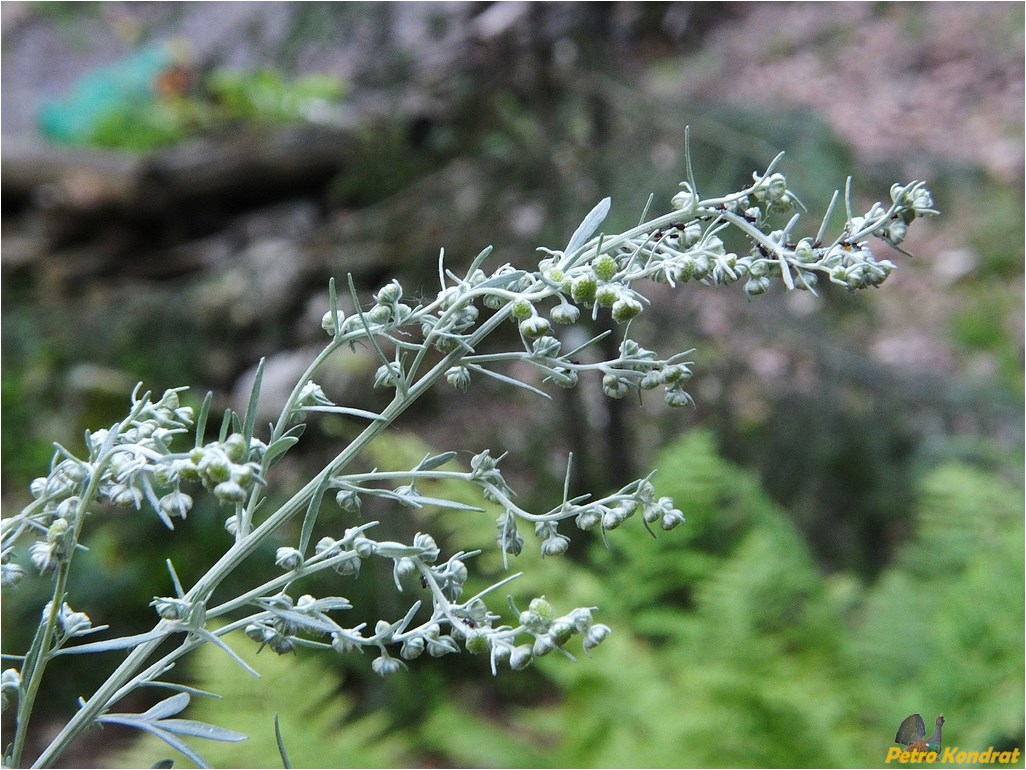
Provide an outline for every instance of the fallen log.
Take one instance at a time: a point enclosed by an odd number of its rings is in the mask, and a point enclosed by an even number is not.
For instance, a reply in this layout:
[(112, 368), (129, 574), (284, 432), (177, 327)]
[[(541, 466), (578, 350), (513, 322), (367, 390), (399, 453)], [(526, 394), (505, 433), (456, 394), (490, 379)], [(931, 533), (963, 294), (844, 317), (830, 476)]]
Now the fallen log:
[(57, 145), (30, 138), (7, 138), (0, 147), (0, 188), (5, 198), (26, 198), (53, 213), (84, 214), (112, 211), (127, 215), (152, 215), (166, 207), (184, 203), (240, 196), (270, 198), (294, 188), (323, 184), (345, 166), (356, 144), (355, 131), (352, 127), (328, 127), (316, 125), (295, 125), (189, 140), (167, 149), (143, 154), (124, 151), (91, 149)]

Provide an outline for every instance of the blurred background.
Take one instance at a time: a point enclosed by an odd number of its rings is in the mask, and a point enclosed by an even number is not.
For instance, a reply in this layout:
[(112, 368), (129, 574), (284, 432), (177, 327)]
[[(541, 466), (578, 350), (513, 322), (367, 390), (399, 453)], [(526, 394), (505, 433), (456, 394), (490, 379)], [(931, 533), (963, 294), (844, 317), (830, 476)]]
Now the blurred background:
[[(263, 404), (269, 417), (322, 344), (327, 278), (351, 273), (363, 298), (394, 276), (414, 295), (433, 295), (439, 247), (455, 270), (493, 243), (489, 265), (534, 262), (536, 246), (560, 247), (599, 198), (614, 198), (607, 231), (635, 224), (651, 192), (662, 211), (684, 176), (683, 129), (690, 125), (698, 187), (711, 195), (739, 188), (784, 149), (783, 172), (811, 211), (805, 228), (814, 233), (832, 193), (851, 173), (859, 210), (886, 198), (891, 183), (927, 179), (943, 217), (915, 223), (905, 244), (914, 258), (874, 247), (900, 267), (880, 291), (772, 294), (747, 302), (740, 287), (653, 287), (654, 304), (633, 327), (637, 340), (664, 353), (695, 347), (694, 410), (669, 411), (660, 400), (609, 402), (592, 381), (549, 402), (478, 382), (466, 396), (438, 390), (409, 413), (366, 463), (397, 466), (430, 450), (511, 451), (503, 465), (525, 508), (547, 509), (560, 495), (567, 451), (579, 460), (575, 487), (603, 494), (655, 467), (658, 493), (675, 495), (688, 524), (655, 540), (629, 524), (605, 546), (582, 535), (566, 559), (541, 561), (530, 543), (515, 565), (529, 574), (510, 588), (519, 602), (544, 592), (560, 611), (594, 604), (615, 632), (590, 660), (541, 659), (527, 671), (491, 677), (486, 659), (419, 659), (409, 672), (380, 681), (365, 658), (259, 656), (263, 680), (251, 680), (217, 651), (198, 655), (178, 675), (227, 699), (196, 704), (188, 714), (251, 734), (246, 744), (198, 747), (216, 767), (277, 765), (270, 711), (278, 711), (294, 767), (496, 767), (869, 766), (879, 764), (906, 715), (946, 716), (944, 743), (966, 750), (1024, 747), (1023, 314), (1023, 5), (1016, 3), (4, 3), (2, 7), (2, 495), (5, 514), (25, 505), (29, 480), (46, 472), (54, 440), (78, 449), (83, 429), (119, 420), (134, 382), (155, 390), (189, 384), (194, 405), (210, 389), (218, 408), (244, 407), (256, 361), (267, 358)], [(184, 580), (202, 573), (228, 544), (221, 511), (207, 506), (170, 534), (152, 517), (97, 511), (70, 602), (123, 634), (151, 627), (150, 598), (168, 593), (164, 559), (171, 557)], [(501, 575), (492, 516), (426, 512), (395, 527), (436, 532), (446, 551), (481, 547), (479, 586)], [(318, 420), (272, 479), (273, 496), (282, 501), (356, 433), (355, 423)], [(112, 728), (88, 735), (63, 759), (67, 767), (144, 767), (174, 752)], [(58, 726), (117, 660), (55, 664), (35, 727)], [(348, 596), (369, 621), (404, 611), (387, 571), (309, 588)], [(345, 404), (372, 409), (384, 397), (369, 389), (376, 360), (359, 352), (334, 363), (321, 384)], [(27, 648), (47, 585), (29, 579), (3, 603), (4, 652)]]

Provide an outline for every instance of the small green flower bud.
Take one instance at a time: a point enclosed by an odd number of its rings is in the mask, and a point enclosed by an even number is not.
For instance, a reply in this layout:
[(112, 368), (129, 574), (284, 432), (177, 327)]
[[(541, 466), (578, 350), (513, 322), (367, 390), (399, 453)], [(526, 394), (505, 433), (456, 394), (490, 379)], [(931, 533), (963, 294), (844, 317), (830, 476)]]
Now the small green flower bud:
[(61, 544), (69, 530), (70, 525), (67, 519), (61, 518), (57, 518), (49, 527), (47, 533), (47, 542), (51, 544)]
[(518, 321), (522, 321), (530, 318), (535, 315), (535, 311), (533, 305), (526, 299), (519, 298), (513, 301), (511, 312), (513, 317)]
[(612, 307), (612, 319), (618, 323), (623, 323), (632, 319), (642, 312), (642, 304), (634, 298), (625, 297), (615, 301)]
[(577, 321), (580, 315), (580, 309), (567, 303), (561, 303), (553, 308), (549, 313), (550, 319), (555, 323), (565, 325), (573, 324)]
[(331, 335), (335, 335), (345, 320), (345, 314), (339, 309), (333, 318), (330, 310), (322, 315), (321, 324), (321, 328)]
[(764, 294), (769, 288), (771, 284), (771, 279), (766, 275), (761, 277), (753, 277), (744, 285), (744, 291), (749, 297)]
[(892, 219), (884, 232), (885, 237), (893, 244), (897, 245), (904, 241), (907, 234), (908, 226), (902, 219)]
[(417, 566), (413, 559), (406, 557), (402, 557), (395, 561), (394, 568), (395, 573), (398, 578), (404, 578), (414, 574), (417, 572)]
[(451, 580), (462, 585), (468, 578), (469, 574), (466, 566), (462, 560), (454, 559), (450, 562), (448, 574)]
[(801, 262), (805, 264), (810, 264), (816, 262), (818, 258), (811, 238), (804, 238), (799, 241), (794, 250), (795, 257)]
[(570, 540), (565, 536), (561, 535), (557, 535), (543, 541), (541, 545), (541, 551), (543, 556), (557, 556), (565, 553), (569, 546)]
[(602, 520), (602, 515), (600, 511), (594, 508), (587, 508), (579, 513), (575, 519), (575, 523), (578, 528), (584, 531), (589, 531), (599, 526)]
[[(378, 304), (372, 307), (364, 313), (364, 318), (368, 324), (385, 324), (390, 321), (392, 314), (390, 307)], [(353, 316), (349, 321), (355, 321), (359, 320), (358, 316)]]
[(537, 638), (534, 643), (532, 651), (533, 655), (537, 657), (545, 656), (557, 648), (557, 643), (551, 635), (547, 634)]
[(532, 346), (533, 355), (537, 357), (554, 357), (558, 355), (561, 347), (561, 343), (557, 338), (547, 335), (535, 339)]
[(594, 301), (596, 292), (598, 285), (597, 281), (592, 275), (582, 275), (574, 279), (571, 286), (571, 295), (575, 303), (590, 306)]
[(340, 551), (340, 546), (335, 540), (329, 537), (322, 537), (315, 546), (314, 552), (316, 556), (323, 556), (326, 554), (330, 556), (338, 554)]
[(602, 624), (594, 624), (585, 633), (583, 645), (586, 652), (588, 652), (596, 647), (611, 633), (611, 629), (607, 626)]
[(473, 654), (481, 654), (489, 651), (491, 647), (491, 638), (489, 634), (475, 629), (466, 637), (465, 646), (467, 651)]
[(524, 337), (531, 339), (538, 338), (549, 334), (551, 328), (548, 320), (541, 317), (535, 316), (522, 321), (519, 328)]
[(111, 502), (120, 507), (128, 508), (129, 507), (139, 508), (143, 498), (143, 494), (141, 490), (137, 488), (123, 484), (116, 484), (111, 488), (110, 498)]
[(534, 613), (547, 622), (551, 621), (555, 616), (554, 608), (552, 606), (544, 596), (531, 599), (528, 610)]
[(424, 561), (430, 563), (436, 561), (440, 553), (440, 550), (431, 534), (417, 533), (414, 538), (413, 545), (420, 549), (420, 558)]
[(561, 269), (551, 267), (543, 270), (543, 274), (544, 278), (553, 284), (560, 285), (563, 281), (565, 277), (565, 272)]
[(425, 649), (426, 643), (423, 637), (418, 636), (408, 638), (404, 641), (400, 650), (401, 657), (406, 660), (412, 660), (420, 656)]
[(679, 383), (676, 383), (666, 389), (664, 396), (665, 402), (672, 408), (680, 408), (695, 405), (692, 396), (687, 392), (681, 388)]
[(72, 637), (80, 635), (92, 628), (92, 624), (90, 619), (86, 613), (73, 611), (71, 607), (66, 603), (64, 603), (61, 610), (58, 615), (58, 620), (63, 632), (66, 637)]
[(483, 303), (487, 308), (494, 309), (499, 309), (503, 307), (508, 300), (504, 296), (493, 294), (486, 294), (483, 299)]
[(509, 658), (510, 666), (512, 670), (521, 670), (527, 667), (533, 661), (533, 650), (531, 645), (519, 645), (511, 652)]
[(560, 368), (553, 370), (548, 377), (558, 386), (565, 389), (573, 389), (578, 383), (579, 377), (576, 371), (569, 369)]
[(398, 280), (393, 280), (381, 288), (374, 296), (376, 302), (380, 305), (392, 304), (397, 302), (403, 297), (403, 290)]
[(663, 514), (660, 523), (661, 528), (666, 531), (672, 530), (685, 522), (685, 517), (681, 511), (674, 509)]
[(25, 572), (24, 568), (17, 564), (9, 562), (4, 562), (0, 567), (0, 584), (4, 587), (13, 587), (19, 584), (24, 577)]
[(440, 636), (435, 640), (428, 641), (428, 650), (430, 656), (438, 658), (445, 655), (459, 652), (459, 648), (450, 635)]
[(398, 364), (391, 363), (386, 365), (382, 365), (376, 370), (374, 380), (373, 387), (377, 388), (396, 387), (401, 374)]
[(353, 543), (353, 549), (360, 558), (368, 558), (374, 554), (376, 549), (376, 543), (368, 538), (362, 537), (357, 537)]
[(686, 216), (690, 216), (694, 211), (699, 200), (688, 183), (682, 182), (681, 184), (682, 190), (674, 195), (671, 200), (671, 204), (674, 209), (679, 210)]
[(334, 631), (331, 636), (331, 646), (334, 651), (340, 654), (346, 654), (354, 652), (358, 652), (362, 653), (362, 646), (359, 641), (353, 639), (346, 635)]
[(234, 463), (242, 463), (246, 458), (248, 449), (248, 445), (243, 435), (238, 433), (233, 433), (222, 443), (222, 449), (229, 460)]
[(32, 563), (38, 570), (40, 574), (44, 574), (49, 571), (55, 570), (59, 562), (57, 555), (60, 550), (58, 546), (42, 541), (36, 541), (31, 545), (29, 550)]
[(554, 639), (557, 645), (563, 645), (570, 639), (575, 629), (573, 623), (566, 619), (561, 619), (554, 622), (550, 630), (550, 634)]
[(660, 371), (659, 376), (660, 383), (666, 385), (678, 382), (685, 382), (691, 378), (692, 372), (688, 366), (684, 364), (667, 365)]
[(185, 600), (163, 597), (155, 597), (149, 606), (153, 606), (160, 617), (166, 620), (173, 621), (181, 620), (189, 616), (189, 604)]
[(602, 525), (603, 529), (611, 531), (619, 527), (626, 518), (623, 510), (618, 508), (614, 508), (606, 511), (602, 517)]
[(604, 254), (595, 259), (592, 265), (592, 269), (596, 276), (602, 281), (610, 281), (617, 272), (618, 266), (616, 260), (608, 254)]
[(276, 633), (266, 640), (267, 646), (279, 655), (283, 655), (295, 652), (295, 642), (286, 636)]
[(154, 468), (153, 477), (158, 484), (162, 486), (170, 486), (174, 484), (178, 481), (179, 473), (177, 466), (171, 463), (167, 463), (158, 466)]
[(343, 512), (358, 515), (360, 514), (362, 502), (358, 493), (354, 490), (342, 489), (336, 495), (335, 501)]
[(637, 385), (643, 390), (650, 390), (655, 388), (662, 384), (661, 379), (662, 370), (654, 369), (649, 369), (644, 375)]
[(601, 307), (612, 307), (621, 295), (621, 291), (618, 285), (612, 284), (605, 284), (598, 287), (595, 296), (595, 302)]
[(303, 557), (301, 552), (297, 549), (290, 547), (279, 547), (276, 552), (275, 563), (278, 567), (285, 571), (290, 571), (295, 570), (303, 565)]
[(191, 482), (197, 482), (201, 481), (201, 476), (197, 464), (190, 459), (186, 459), (176, 461), (174, 466), (178, 476), (181, 480)]
[(193, 506), (193, 499), (188, 495), (179, 491), (176, 491), (164, 496), (158, 501), (160, 509), (164, 514), (171, 518), (180, 518), (184, 519)]
[(585, 631), (592, 623), (592, 611), (586, 608), (577, 608), (571, 612), (569, 618), (573, 625), (576, 632), (580, 633)]
[(604, 375), (602, 382), (602, 388), (604, 393), (609, 397), (618, 399), (623, 397), (630, 391), (630, 384), (628, 380), (617, 375), (611, 373)]
[(461, 392), (465, 392), (469, 389), (471, 382), (471, 375), (469, 369), (464, 366), (451, 367), (446, 372), (446, 379), (449, 384)]
[(214, 488), (213, 493), (221, 503), (228, 504), (244, 502), (247, 496), (245, 489), (237, 483), (231, 481), (227, 481), (219, 484)]

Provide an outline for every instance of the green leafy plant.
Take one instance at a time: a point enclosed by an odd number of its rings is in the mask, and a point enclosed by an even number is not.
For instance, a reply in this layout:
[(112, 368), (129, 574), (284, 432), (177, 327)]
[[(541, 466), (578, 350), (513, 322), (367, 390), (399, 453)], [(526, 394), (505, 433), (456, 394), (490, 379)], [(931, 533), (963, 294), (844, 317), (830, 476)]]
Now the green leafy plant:
[[(593, 208), (562, 249), (546, 249), (537, 265), (485, 267), (491, 248), (481, 251), (462, 276), (446, 269), (443, 250), (438, 263), (439, 293), (415, 301), (395, 279), (379, 289), (365, 308), (348, 280), (354, 312), (344, 315), (332, 280), (322, 325), (330, 340), (299, 379), (274, 423), (258, 433), (256, 422), (262, 367), (258, 369), (246, 412), (226, 411), (215, 440), (207, 440), (211, 396), (195, 411), (181, 402), (181, 387), (156, 398), (136, 388), (127, 417), (108, 428), (87, 433), (83, 457), (58, 445), (49, 474), (32, 482), (33, 503), (2, 521), (3, 586), (18, 584), (29, 566), (52, 580), (52, 591), (29, 649), (3, 672), (3, 699), (17, 702), (17, 728), (4, 760), (9, 767), (22, 765), (34, 705), (49, 664), (60, 656), (122, 651), (128, 653), (33, 762), (34, 766), (51, 766), (83, 731), (99, 723), (127, 724), (150, 733), (203, 764), (182, 736), (236, 742), (244, 737), (235, 731), (176, 716), (202, 691), (167, 677), (184, 655), (210, 644), (250, 674), (257, 671), (227, 641), (251, 643), (284, 655), (305, 646), (343, 654), (370, 651), (375, 674), (393, 676), (424, 653), (436, 657), (464, 652), (484, 657), (494, 675), (503, 667), (519, 670), (557, 651), (566, 655), (575, 636), (588, 654), (610, 634), (609, 626), (595, 621), (596, 606), (565, 608), (539, 594), (520, 607), (510, 598), (507, 622), (490, 597), (519, 576), (515, 572), (467, 597), (465, 589), (476, 550), (443, 554), (432, 534), (418, 532), (408, 543), (377, 537), (379, 521), (354, 522), (367, 502), (401, 513), (432, 506), (477, 516), (483, 507), (423, 493), (437, 479), (461, 483), (501, 510), (494, 524), (504, 565), (525, 547), (521, 528), (532, 530), (542, 555), (555, 558), (567, 551), (572, 530), (598, 533), (602, 540), (635, 516), (649, 532), (674, 529), (686, 520), (670, 496), (657, 496), (650, 474), (604, 496), (569, 496), (572, 462), (568, 460), (563, 498), (541, 513), (521, 508), (500, 467), (503, 455), (481, 450), (461, 469), (454, 450), (428, 455), (407, 469), (361, 471), (356, 465), (368, 449), (417, 399), (442, 381), (463, 392), (482, 376), (546, 397), (545, 386), (573, 388), (581, 377), (600, 376), (602, 391), (612, 399), (659, 389), (670, 408), (690, 405), (688, 351), (661, 355), (630, 337), (630, 321), (645, 310), (645, 283), (726, 285), (741, 281), (748, 298), (763, 294), (773, 285), (812, 291), (821, 279), (855, 290), (882, 284), (895, 266), (874, 256), (867, 239), (875, 236), (898, 248), (912, 220), (937, 213), (923, 182), (892, 186), (888, 205), (876, 203), (863, 215), (853, 213), (850, 184), (844, 197), (846, 222), (840, 235), (828, 241), (825, 227), (841, 196), (836, 194), (816, 235), (799, 236), (799, 201), (777, 169), (780, 157), (742, 190), (715, 197), (700, 196), (687, 151), (687, 176), (667, 213), (643, 217), (637, 226), (612, 235), (599, 231), (611, 205), (607, 198)], [(181, 525), (202, 490), (222, 504), (230, 543), (216, 562), (187, 585), (168, 559), (169, 591), (150, 603), (159, 618), (150, 632), (82, 642), (107, 630), (73, 607), (73, 567), (92, 512), (105, 504), (135, 512), (149, 508), (170, 531)], [(279, 506), (269, 504), (275, 464), (300, 440), (308, 421), (323, 413), (367, 424), (357, 437)], [(303, 593), (303, 580), (322, 573), (356, 579), (367, 562), (385, 563), (407, 609), (392, 619), (346, 623), (353, 605), (343, 596)], [(393, 395), (378, 412), (336, 404), (314, 379), (325, 360), (360, 344), (374, 351), (379, 361), (373, 384)], [(595, 351), (602, 334), (566, 351), (556, 329), (607, 312), (622, 331), (617, 354), (605, 360)], [(242, 565), (283, 541), (256, 585), (218, 592)], [(150, 687), (175, 693), (139, 714), (111, 710), (127, 695)], [(748, 240), (748, 253), (729, 252), (721, 235), (729, 228)], [(487, 343), (501, 344), (500, 329), (512, 323), (518, 334), (511, 349), (488, 350)], [(340, 513), (330, 521), (320, 516), (324, 499), (333, 497)]]

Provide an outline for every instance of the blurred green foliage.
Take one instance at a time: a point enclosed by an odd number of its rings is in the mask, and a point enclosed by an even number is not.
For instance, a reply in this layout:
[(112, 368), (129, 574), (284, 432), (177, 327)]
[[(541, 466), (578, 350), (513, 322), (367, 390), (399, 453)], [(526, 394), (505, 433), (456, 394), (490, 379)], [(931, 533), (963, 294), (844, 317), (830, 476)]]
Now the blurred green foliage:
[[(190, 717), (245, 733), (250, 737), (241, 743), (221, 744), (197, 740), (197, 750), (214, 767), (280, 767), (272, 714), (278, 713), (286, 753), (293, 767), (327, 767), (350, 768), (406, 765), (406, 735), (387, 731), (388, 721), (383, 714), (357, 715), (353, 697), (338, 692), (342, 679), (326, 674), (321, 658), (306, 655), (279, 657), (267, 649), (258, 655), (255, 645), (239, 643), (241, 657), (261, 674), (261, 679), (254, 679), (219, 650), (209, 645), (198, 651), (190, 668), (202, 688), (220, 695), (222, 699), (194, 698), (188, 711)], [(173, 758), (176, 766), (193, 766), (157, 738), (146, 736), (134, 742), (131, 748), (108, 755), (106, 767), (148, 767), (161, 758)]]
[[(460, 669), (443, 676), (441, 661), (425, 661), (385, 683), (384, 712), (356, 712), (331, 657), (301, 652), (298, 660), (248, 659), (272, 681), (253, 681), (214, 650), (188, 668), (198, 685), (242, 700), (198, 704), (191, 715), (252, 734), (261, 753), (241, 753), (237, 746), (200, 746), (214, 766), (266, 766), (274, 754), (270, 710), (281, 712), (287, 747), (303, 746), (294, 766), (402, 766), (410, 763), (486, 767), (872, 766), (880, 764), (897, 726), (908, 713), (946, 714), (945, 744), (970, 749), (1023, 746), (1023, 489), (996, 472), (953, 462), (926, 471), (917, 485), (914, 523), (891, 565), (870, 585), (847, 573), (821, 574), (787, 515), (767, 497), (752, 474), (720, 458), (711, 435), (696, 430), (663, 452), (656, 481), (659, 494), (673, 494), (689, 518), (684, 528), (654, 539), (637, 530), (612, 533), (610, 550), (594, 542), (585, 563), (539, 557), (530, 545), (512, 566), (528, 573), (510, 587), (520, 600), (544, 590), (558, 608), (593, 603), (616, 631), (591, 659), (572, 664), (555, 654), (522, 673), (503, 671), (492, 680), (485, 657), (463, 659)], [(493, 537), (491, 516), (438, 513), (437, 524), (461, 531), (459, 543)], [(395, 436), (388, 449), (396, 462), (421, 456), (418, 440)], [(154, 761), (168, 751), (136, 748), (117, 759), (118, 767)], [(487, 573), (499, 567), (493, 549), (474, 563)]]
[(317, 72), (292, 79), (275, 69), (250, 70), (219, 68), (200, 74), (173, 45), (146, 45), (128, 56), (84, 75), (64, 99), (45, 102), (39, 110), (38, 121), (43, 135), (55, 141), (108, 148), (143, 151), (161, 148), (200, 134), (222, 131), (241, 123), (251, 127), (308, 120), (315, 121), (331, 120), (347, 89), (339, 77)]

